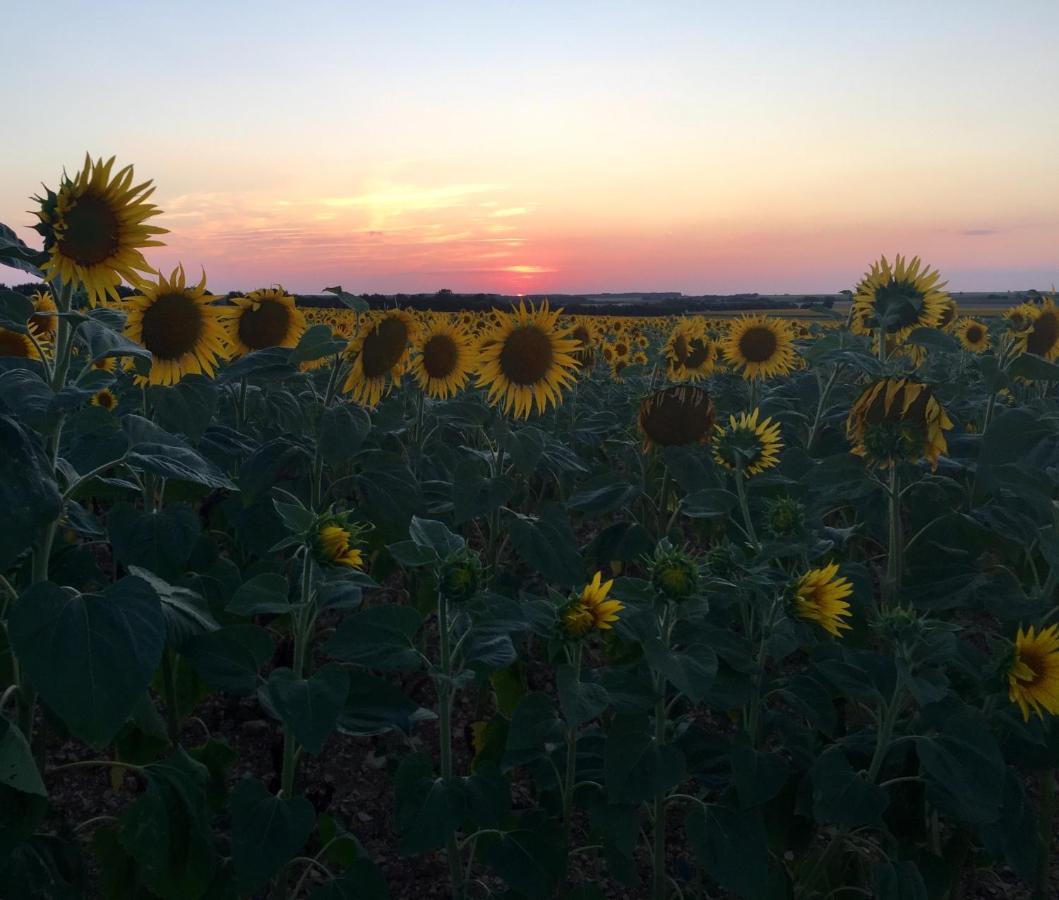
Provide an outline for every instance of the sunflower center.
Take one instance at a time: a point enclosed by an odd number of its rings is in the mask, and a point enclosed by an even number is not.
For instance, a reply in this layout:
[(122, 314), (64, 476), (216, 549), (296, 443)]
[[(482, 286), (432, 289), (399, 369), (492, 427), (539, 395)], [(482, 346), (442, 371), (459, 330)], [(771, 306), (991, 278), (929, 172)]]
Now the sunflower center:
[(649, 440), (659, 446), (680, 446), (705, 441), (710, 435), (714, 420), (713, 404), (707, 392), (698, 388), (680, 386), (662, 390), (642, 403), (640, 413), (640, 426)]
[(176, 360), (194, 350), (204, 328), (203, 312), (194, 298), (182, 293), (169, 293), (159, 295), (152, 305), (143, 312), (142, 323), (142, 338), (144, 347), (161, 360)]
[(681, 365), (686, 364), (689, 353), (689, 349), (688, 342), (685, 336), (682, 334), (676, 337), (673, 342), (673, 349), (677, 362)]
[(584, 325), (579, 325), (574, 328), (571, 337), (578, 341), (582, 349), (586, 349), (588, 347), (590, 338), (588, 330)]
[(108, 201), (104, 197), (88, 194), (78, 199), (63, 216), (64, 229), (58, 244), (61, 253), (82, 266), (96, 265), (114, 256), (120, 248), (120, 221)]
[(101, 407), (107, 410), (111, 410), (115, 405), (115, 399), (113, 395), (107, 392), (100, 392), (97, 396), (97, 404)]
[(456, 343), (449, 335), (439, 334), (430, 337), (422, 347), (422, 357), (423, 367), (431, 379), (442, 379), (452, 375), (457, 363), (459, 352)]
[(26, 358), (30, 356), (30, 350), (31, 344), (22, 334), (5, 329), (0, 329), (0, 357), (19, 357)]
[(290, 322), (290, 310), (282, 303), (264, 299), (255, 308), (251, 306), (245, 308), (240, 315), (238, 321), (238, 336), (241, 342), (253, 350), (278, 346), (286, 339)]
[(983, 337), (983, 329), (978, 326), (970, 326), (966, 332), (966, 339), (972, 343), (979, 343)]
[(404, 352), (408, 334), (407, 325), (397, 316), (389, 316), (381, 321), (366, 337), (361, 350), (363, 371), (367, 378), (378, 378), (383, 376), (396, 366)]
[(709, 361), (711, 353), (711, 349), (709, 344), (700, 338), (696, 338), (691, 341), (691, 346), (690, 351), (686, 359), (685, 365), (690, 369), (696, 369)]
[(1031, 687), (1041, 681), (1045, 667), (1044, 662), (1033, 649), (1025, 647), (1019, 650), (1016, 661), (1016, 677), (1021, 683)]
[(1035, 319), (1028, 335), (1026, 346), (1028, 352), (1042, 356), (1047, 355), (1054, 347), (1059, 338), (1059, 316), (1049, 312), (1044, 312)]
[(535, 325), (524, 325), (516, 328), (504, 341), (504, 345), (499, 356), (499, 366), (505, 377), (514, 384), (522, 386), (535, 384), (544, 379), (550, 370), (553, 359), (553, 348), (549, 336)]
[(777, 336), (771, 329), (765, 326), (755, 326), (746, 330), (739, 338), (739, 350), (743, 358), (752, 363), (763, 363), (771, 359), (778, 346)]

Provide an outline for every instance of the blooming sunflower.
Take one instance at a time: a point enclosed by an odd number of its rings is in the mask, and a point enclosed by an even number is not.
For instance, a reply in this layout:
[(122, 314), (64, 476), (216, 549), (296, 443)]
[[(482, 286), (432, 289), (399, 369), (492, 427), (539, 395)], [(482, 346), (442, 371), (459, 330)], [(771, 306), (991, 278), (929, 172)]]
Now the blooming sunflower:
[(477, 385), (488, 388), (487, 402), (502, 407), (505, 413), (513, 412), (516, 418), (527, 418), (534, 407), (538, 413), (561, 402), (562, 389), (574, 381), (579, 364), (574, 355), (580, 344), (570, 336), (570, 331), (557, 326), (559, 311), (551, 311), (545, 300), (538, 309), (523, 302), (509, 313), (499, 313), (501, 322), (482, 344)]
[(591, 582), (585, 586), (580, 595), (573, 600), (563, 615), (564, 626), (569, 634), (576, 637), (582, 636), (592, 629), (603, 630), (610, 630), (614, 622), (618, 621), (618, 613), (624, 608), (624, 604), (615, 599), (608, 599), (608, 595), (613, 585), (613, 579), (602, 582), (602, 572), (597, 571)]
[(49, 290), (34, 292), (30, 298), (35, 310), (26, 323), (33, 333), (51, 341), (55, 337), (57, 322), (57, 307)]
[(965, 317), (958, 320), (954, 329), (955, 334), (962, 347), (966, 350), (975, 353), (982, 353), (990, 347), (991, 341), (987, 327), (981, 322), (973, 318)]
[(941, 273), (923, 265), (918, 257), (908, 261), (898, 254), (892, 267), (885, 257), (874, 263), (858, 285), (854, 295), (851, 311), (853, 331), (868, 335), (881, 325), (888, 334), (900, 343), (917, 327), (940, 327), (947, 313), (954, 315), (955, 305), (944, 291), (945, 283), (939, 283)]
[(780, 425), (767, 418), (759, 422), (760, 411), (755, 409), (750, 413), (742, 412), (738, 420), (730, 415), (728, 427), (715, 426), (716, 433), (713, 445), (713, 456), (722, 467), (735, 471), (741, 471), (747, 478), (777, 465), (779, 452), (783, 446), (780, 436)]
[(236, 309), (228, 321), (229, 339), (235, 353), (241, 355), (272, 347), (295, 347), (306, 328), (305, 316), (297, 307), (294, 298), (286, 293), (282, 287), (252, 291), (245, 297), (233, 298)]
[(353, 357), (353, 365), (344, 385), (344, 391), (350, 393), (354, 401), (370, 408), (374, 408), (396, 379), (403, 374), (408, 361), (410, 341), (414, 339), (417, 329), (416, 321), (404, 310), (390, 309), (374, 322), (366, 327), (350, 342), (346, 352)]
[(94, 406), (97, 406), (109, 412), (113, 411), (117, 407), (118, 401), (114, 393), (109, 388), (104, 388), (92, 395), (90, 403)]
[(592, 360), (600, 335), (595, 320), (590, 316), (578, 316), (573, 318), (571, 325), (570, 337), (579, 343), (573, 354), (583, 365)]
[(1010, 700), (1018, 704), (1026, 722), (1031, 708), (1043, 720), (1042, 709), (1054, 715), (1059, 715), (1059, 625), (1053, 625), (1037, 632), (1033, 626), (1024, 632), (1020, 626), (1016, 637), (1013, 660), (1008, 673)]
[(29, 335), (0, 327), (0, 357), (14, 357), (38, 360), (42, 358), (37, 346)]
[(714, 405), (709, 393), (702, 388), (692, 385), (677, 385), (660, 390), (645, 398), (639, 406), (638, 425), (643, 438), (643, 446), (645, 453), (653, 447), (665, 447), (707, 443), (712, 435), (715, 418)]
[(322, 565), (363, 568), (363, 556), (360, 549), (351, 545), (356, 541), (359, 531), (356, 527), (351, 527), (341, 519), (335, 518), (322, 523), (317, 530), (314, 541), (314, 551), (317, 559)]
[(741, 317), (732, 323), (722, 343), (722, 348), (726, 361), (747, 380), (768, 378), (787, 374), (793, 369), (796, 357), (793, 343), (794, 337), (791, 326), (786, 320), (766, 315)]
[(166, 229), (144, 223), (161, 211), (146, 201), (154, 191), (150, 181), (133, 185), (133, 166), (127, 166), (111, 177), (114, 159), (94, 161), (86, 154), (84, 167), (73, 179), (64, 176), (57, 193), (45, 188), (45, 196), (32, 198), (40, 203), (36, 229), (44, 238), (44, 250), (49, 254), (43, 268), (45, 278), (84, 287), (92, 306), (109, 297), (118, 300), (117, 287), (123, 279), (139, 286), (142, 274), (154, 273), (141, 252), (142, 248), (162, 245), (152, 236), (166, 233)]
[(679, 377), (692, 381), (704, 379), (719, 369), (723, 364), (723, 351), (720, 343), (713, 340), (704, 333), (689, 340), (689, 350)]
[(888, 378), (877, 381), (866, 388), (852, 406), (847, 421), (847, 438), (853, 445), (853, 452), (887, 467), (900, 459), (910, 460), (927, 459), (935, 469), (939, 456), (948, 449), (944, 431), (952, 428), (953, 424), (929, 387), (907, 378)]
[(838, 564), (834, 563), (821, 569), (813, 569), (802, 575), (794, 584), (792, 604), (794, 614), (800, 618), (815, 622), (835, 637), (840, 637), (842, 628), (848, 630), (852, 627), (842, 620), (851, 616), (850, 605), (845, 599), (853, 593), (853, 586), (846, 577), (838, 577)]
[(464, 385), (477, 364), (477, 351), (472, 341), (463, 329), (455, 324), (447, 317), (438, 317), (428, 324), (416, 340), (411, 367), (411, 372), (420, 388), (429, 396), (438, 399), (446, 399), (456, 394)]
[(700, 335), (700, 329), (695, 321), (683, 318), (674, 325), (663, 345), (662, 353), (667, 362), (670, 373), (676, 378), (682, 377), (684, 367), (691, 352), (691, 341)]
[(148, 283), (141, 286), (142, 294), (130, 298), (124, 305), (127, 315), (125, 333), (128, 338), (151, 352), (152, 360), (148, 383), (158, 385), (173, 385), (189, 374), (213, 375), (219, 362), (228, 355), (221, 309), (212, 303), (213, 298), (206, 290), (205, 272), (197, 285), (187, 285), (183, 266), (178, 266), (168, 278), (159, 274), (157, 284)]
[(1031, 321), (1016, 337), (1015, 348), (1018, 352), (1034, 354), (1048, 360), (1055, 360), (1059, 355), (1059, 309), (1052, 299), (1048, 299), (1038, 306), (1029, 305), (1033, 311)]
[(1030, 302), (1022, 302), (1004, 311), (1003, 317), (1007, 322), (1009, 329), (1015, 332), (1021, 332), (1030, 326), (1037, 313), (1037, 309), (1036, 305)]

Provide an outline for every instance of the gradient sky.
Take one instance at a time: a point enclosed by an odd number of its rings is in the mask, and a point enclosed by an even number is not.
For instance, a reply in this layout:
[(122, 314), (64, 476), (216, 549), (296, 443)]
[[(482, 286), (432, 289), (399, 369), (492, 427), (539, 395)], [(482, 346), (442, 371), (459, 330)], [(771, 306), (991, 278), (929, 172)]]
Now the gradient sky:
[[(86, 151), (135, 164), (137, 177), (155, 179), (168, 245), (148, 254), (155, 267), (206, 267), (211, 290), (248, 289), (277, 282), (299, 292), (339, 283), (353, 291), (487, 290), (513, 293), (669, 290), (691, 293), (835, 291), (850, 287), (879, 253), (917, 253), (942, 270), (953, 290), (1048, 288), (1059, 281), (1059, 9), (1057, 0), (990, 2), (576, 2), (345, 2), (50, 0), (9, 5), (0, 37), (0, 219), (38, 247), (27, 196), (79, 167)], [(21, 281), (19, 273), (0, 267), (0, 281)]]

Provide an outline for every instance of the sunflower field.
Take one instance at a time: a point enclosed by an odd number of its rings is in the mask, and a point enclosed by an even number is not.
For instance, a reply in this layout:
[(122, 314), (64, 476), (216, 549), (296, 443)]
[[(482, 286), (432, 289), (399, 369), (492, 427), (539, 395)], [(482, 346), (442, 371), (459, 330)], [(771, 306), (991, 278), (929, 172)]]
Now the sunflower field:
[(371, 899), (386, 898), (685, 898), (938, 900), (1059, 897), (1055, 814), (1059, 740), (1059, 306), (1045, 293), (996, 317), (961, 317), (937, 270), (905, 257), (871, 263), (846, 312), (827, 319), (567, 317), (544, 302), (449, 316), (412, 308), (374, 309), (335, 286), (335, 309), (302, 308), (278, 285), (229, 300), (211, 295), (206, 277), (154, 270), (143, 253), (161, 241), (151, 187), (111, 161), (91, 160), (34, 199), (42, 250), (0, 225), (0, 262), (41, 277), (35, 297), (0, 291), (0, 898)]

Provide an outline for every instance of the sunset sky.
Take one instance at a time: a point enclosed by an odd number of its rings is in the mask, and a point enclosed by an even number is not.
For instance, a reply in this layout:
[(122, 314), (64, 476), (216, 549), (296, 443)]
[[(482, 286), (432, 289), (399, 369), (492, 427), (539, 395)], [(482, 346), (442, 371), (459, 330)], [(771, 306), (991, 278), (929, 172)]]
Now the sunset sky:
[[(205, 267), (212, 290), (249, 289), (275, 282), (304, 293), (337, 283), (353, 291), (485, 290), (512, 293), (673, 290), (691, 293), (836, 291), (851, 286), (879, 253), (917, 253), (942, 270), (953, 290), (1048, 288), (1059, 281), (1059, 2), (646, 2), (282, 2), (79, 2), (51, 0), (5, 8), (0, 57), (5, 96), (0, 107), (0, 219), (37, 247), (28, 196), (80, 167), (85, 151), (135, 164), (137, 178), (155, 180), (167, 246), (147, 254), (154, 267)], [(0, 267), (0, 281), (22, 281), (19, 273)]]

